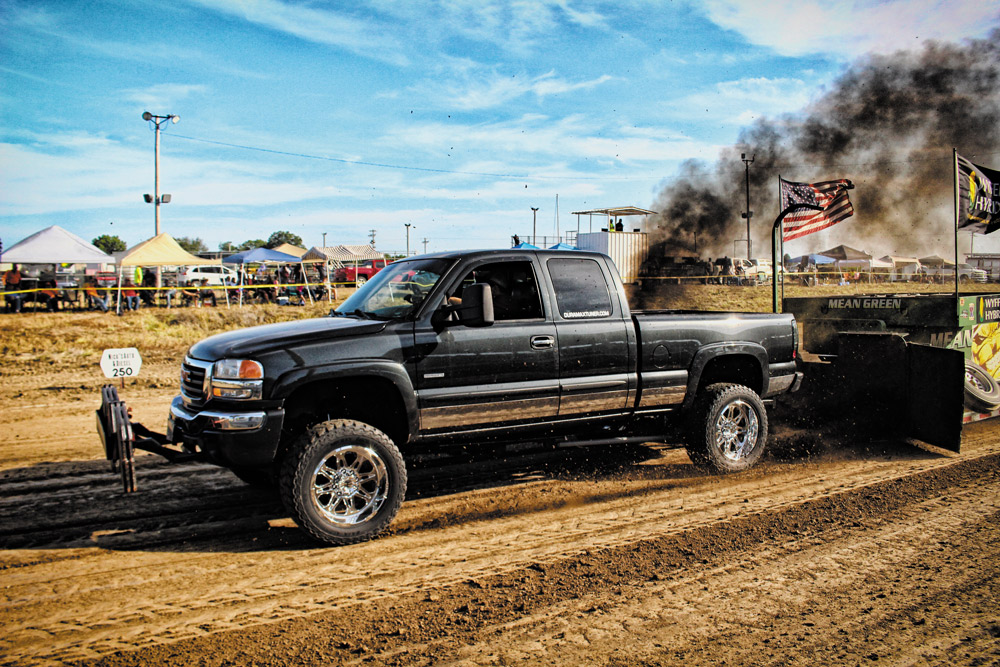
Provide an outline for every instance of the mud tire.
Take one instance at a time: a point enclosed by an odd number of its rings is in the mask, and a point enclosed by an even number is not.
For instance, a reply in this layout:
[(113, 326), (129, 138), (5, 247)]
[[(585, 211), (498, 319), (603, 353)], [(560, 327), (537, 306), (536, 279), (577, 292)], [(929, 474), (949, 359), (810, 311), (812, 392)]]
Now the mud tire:
[(282, 463), (279, 488), (282, 502), (300, 527), (317, 540), (336, 546), (368, 541), (383, 533), (397, 513), (405, 496), (407, 481), (406, 467), (399, 450), (388, 436), (372, 426), (354, 420), (332, 420), (312, 426), (294, 443)]
[(988, 413), (1000, 407), (1000, 386), (994, 378), (987, 371), (977, 364), (970, 362), (965, 362), (965, 392), (964, 401), (966, 406), (971, 410), (982, 413)]
[(767, 413), (762, 401), (754, 391), (743, 385), (721, 383), (708, 386), (696, 400), (689, 422), (686, 449), (694, 465), (714, 472), (725, 474), (745, 471), (757, 463), (763, 454), (767, 440), (768, 426)]

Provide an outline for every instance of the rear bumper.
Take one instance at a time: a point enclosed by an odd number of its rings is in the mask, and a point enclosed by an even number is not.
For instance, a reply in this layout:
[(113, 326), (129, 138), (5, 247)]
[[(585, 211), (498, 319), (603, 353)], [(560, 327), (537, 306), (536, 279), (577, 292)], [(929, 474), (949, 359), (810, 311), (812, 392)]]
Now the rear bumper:
[(215, 461), (223, 465), (252, 466), (263, 466), (271, 464), (276, 458), (285, 411), (279, 408), (275, 409), (242, 412), (228, 411), (194, 411), (185, 406), (181, 397), (177, 396), (172, 402), (168, 419), (167, 439), (171, 443), (182, 443), (186, 448), (202, 452)]
[(804, 377), (804, 373), (800, 371), (789, 374), (770, 378), (769, 380), (767, 393), (765, 397), (767, 398), (786, 393), (790, 393), (798, 391), (801, 386)]

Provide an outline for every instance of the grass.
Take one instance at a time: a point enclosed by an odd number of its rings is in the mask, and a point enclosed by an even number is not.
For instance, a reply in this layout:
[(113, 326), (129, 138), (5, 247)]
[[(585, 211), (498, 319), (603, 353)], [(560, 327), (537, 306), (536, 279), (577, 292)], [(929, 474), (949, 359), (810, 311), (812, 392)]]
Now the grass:
[[(328, 313), (331, 304), (324, 302), (300, 307), (267, 305), (261, 306), (202, 308), (146, 309), (117, 316), (98, 312), (26, 312), (19, 314), (0, 314), (0, 377), (59, 372), (75, 372), (96, 367), (105, 348), (138, 347), (145, 365), (164, 368), (163, 374), (171, 373), (190, 346), (203, 338), (221, 332), (263, 324), (322, 316)], [(641, 289), (628, 285), (629, 304), (636, 309), (677, 309), (755, 312), (771, 312), (771, 286), (744, 287), (694, 284), (688, 285), (669, 284), (664, 281)], [(786, 285), (785, 296), (826, 296), (893, 292), (920, 293), (951, 293), (954, 286), (929, 284), (869, 285), (863, 284), (846, 286), (824, 285), (809, 287)], [(963, 293), (999, 291), (995, 284), (961, 288)]]
[(0, 314), (0, 375), (6, 376), (41, 372), (68, 371), (98, 364), (103, 350), (109, 348), (137, 347), (142, 355), (144, 364), (177, 363), (192, 344), (212, 334), (269, 323), (323, 316), (329, 312), (330, 304), (324, 302), (301, 307), (258, 305), (241, 308), (154, 308), (125, 313), (121, 316), (98, 312), (23, 312), (19, 314)]

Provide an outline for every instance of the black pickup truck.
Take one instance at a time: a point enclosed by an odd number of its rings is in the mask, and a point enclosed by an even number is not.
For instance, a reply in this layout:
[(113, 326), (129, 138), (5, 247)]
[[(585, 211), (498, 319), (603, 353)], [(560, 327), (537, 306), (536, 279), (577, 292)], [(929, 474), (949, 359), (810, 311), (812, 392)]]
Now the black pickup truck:
[[(606, 255), (576, 251), (492, 250), (425, 255), (389, 264), (327, 317), (244, 329), (213, 336), (191, 347), (181, 369), (181, 392), (172, 403), (165, 438), (140, 427), (125, 434), (139, 447), (172, 458), (197, 458), (223, 465), (249, 483), (278, 485), (283, 502), (301, 527), (320, 540), (337, 545), (369, 539), (384, 531), (401, 505), (407, 484), (406, 457), (421, 448), (480, 447), (492, 450), (513, 442), (551, 442), (569, 445), (658, 441), (679, 434), (694, 462), (722, 473), (747, 469), (761, 458), (769, 429), (764, 401), (797, 389), (802, 377), (796, 370), (797, 326), (792, 315), (680, 311), (630, 312), (617, 270)], [(109, 458), (115, 463), (114, 424), (128, 421), (123, 404), (117, 412), (104, 405), (98, 414)]]

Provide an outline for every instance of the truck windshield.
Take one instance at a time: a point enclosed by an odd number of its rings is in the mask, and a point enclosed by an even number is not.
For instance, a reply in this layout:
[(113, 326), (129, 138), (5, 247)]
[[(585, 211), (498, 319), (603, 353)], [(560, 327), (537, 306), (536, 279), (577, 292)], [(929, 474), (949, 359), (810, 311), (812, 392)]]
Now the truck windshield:
[(402, 319), (412, 314), (427, 297), (450, 264), (450, 260), (436, 259), (416, 259), (390, 263), (337, 308), (332, 314), (336, 316), (351, 316), (384, 320)]

